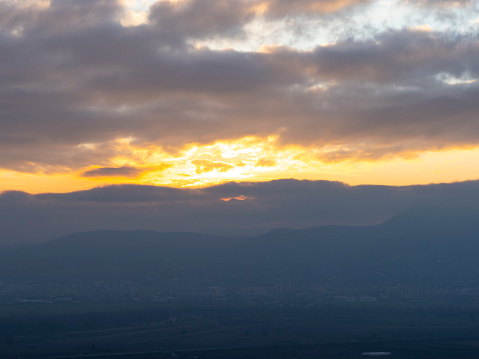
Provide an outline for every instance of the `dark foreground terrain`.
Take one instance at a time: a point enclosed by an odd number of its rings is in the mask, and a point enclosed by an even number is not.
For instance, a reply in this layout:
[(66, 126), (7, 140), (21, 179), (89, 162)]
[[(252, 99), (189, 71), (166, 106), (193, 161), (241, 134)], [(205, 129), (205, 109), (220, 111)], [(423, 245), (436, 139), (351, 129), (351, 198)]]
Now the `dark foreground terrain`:
[(117, 305), (111, 307), (95, 304), (88, 305), (71, 303), (67, 305), (41, 304), (5, 305), (1, 307), (0, 327), (1, 332), (0, 353), (3, 358), (132, 358), (361, 358), (365, 352), (391, 352), (390, 358), (479, 358), (479, 324), (476, 320), (476, 309), (457, 306), (381, 306), (377, 304), (352, 305), (344, 304), (309, 307), (259, 307), (205, 306), (201, 307)]
[(360, 227), (326, 226), (300, 230), (277, 229), (261, 236), (244, 238), (217, 237), (194, 233), (177, 233), (102, 231), (72, 234), (37, 246), (0, 251), (0, 358), (206, 358), (364, 358), (363, 353), (389, 353), (391, 358), (479, 358), (479, 208), (443, 209), (410, 209), (380, 225)]

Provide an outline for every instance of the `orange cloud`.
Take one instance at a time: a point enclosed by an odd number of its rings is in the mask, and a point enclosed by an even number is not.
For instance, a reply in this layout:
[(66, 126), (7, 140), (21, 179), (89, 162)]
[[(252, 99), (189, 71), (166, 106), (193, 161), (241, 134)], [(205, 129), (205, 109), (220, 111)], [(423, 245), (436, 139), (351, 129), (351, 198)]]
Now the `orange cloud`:
[(278, 163), (276, 159), (274, 158), (266, 158), (264, 157), (257, 160), (256, 166), (265, 167), (273, 167), (277, 165)]
[(216, 170), (220, 172), (225, 172), (234, 168), (234, 166), (233, 165), (222, 162), (218, 162), (206, 160), (195, 160), (190, 162), (196, 166), (196, 173), (198, 174), (210, 172)]
[(230, 197), (220, 198), (220, 200), (227, 202), (231, 201), (232, 200), (243, 201), (247, 200), (254, 199), (254, 197), (242, 195), (234, 197)]
[(371, 0), (325, 0), (321, 1), (313, 0), (297, 0), (293, 1), (287, 0), (267, 0), (259, 3), (255, 8), (267, 15), (276, 17), (279, 16), (285, 16), (293, 14), (319, 14), (336, 12), (341, 10), (359, 5), (367, 4), (371, 2)]

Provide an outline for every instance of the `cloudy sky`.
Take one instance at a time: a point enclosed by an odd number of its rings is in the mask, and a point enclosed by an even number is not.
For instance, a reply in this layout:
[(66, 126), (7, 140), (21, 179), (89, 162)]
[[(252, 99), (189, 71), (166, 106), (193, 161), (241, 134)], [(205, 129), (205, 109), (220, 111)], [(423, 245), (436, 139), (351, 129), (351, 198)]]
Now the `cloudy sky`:
[[(105, 213), (102, 226), (180, 230), (188, 218), (189, 229), (241, 227), (305, 226), (326, 223), (373, 223), (411, 204), (419, 203), (439, 187), (442, 198), (449, 198), (455, 182), (479, 179), (479, 2), (471, 0), (46, 0), (0, 0), (0, 193), (0, 207), (3, 217), (0, 227), (16, 238), (19, 228), (36, 228), (48, 218), (63, 218), (64, 230), (87, 228), (70, 224), (73, 213), (85, 223), (95, 222), (91, 216), (81, 217), (81, 213)], [(306, 200), (327, 198), (320, 209)], [(324, 215), (309, 218), (306, 211), (312, 208)], [(450, 187), (418, 186), (433, 183), (450, 183)], [(361, 206), (350, 206), (353, 200), (363, 201)], [(167, 222), (154, 224), (159, 215)], [(120, 215), (115, 206), (120, 203), (123, 209)]]
[(139, 184), (178, 187), (199, 187), (235, 181), (257, 182), (285, 178), (340, 181), (351, 185), (364, 184), (404, 185), (460, 181), (479, 178), (479, 66), (479, 3), (467, 0), (292, 0), (0, 0), (0, 190), (20, 190), (32, 193), (73, 191), (111, 184)]

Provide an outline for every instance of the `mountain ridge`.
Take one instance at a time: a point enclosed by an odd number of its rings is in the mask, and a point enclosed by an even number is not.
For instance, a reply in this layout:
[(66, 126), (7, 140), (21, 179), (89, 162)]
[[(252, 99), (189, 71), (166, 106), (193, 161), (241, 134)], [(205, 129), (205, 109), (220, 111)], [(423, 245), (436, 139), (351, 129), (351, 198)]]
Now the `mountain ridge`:
[(22, 280), (29, 279), (54, 280), (60, 278), (67, 280), (116, 280), (121, 277), (136, 280), (147, 277), (153, 273), (164, 277), (199, 276), (210, 282), (223, 284), (242, 275), (251, 279), (251, 283), (263, 283), (285, 277), (302, 277), (306, 280), (326, 280), (330, 277), (367, 280), (386, 276), (393, 278), (404, 273), (423, 278), (430, 277), (432, 271), (442, 278), (461, 276), (474, 281), (479, 270), (475, 259), (479, 251), (479, 210), (468, 208), (422, 208), (416, 207), (380, 224), (371, 226), (321, 226), (303, 229), (278, 228), (258, 236), (242, 237), (217, 236), (191, 232), (160, 232), (144, 230), (128, 231), (106, 230), (74, 233), (31, 247), (0, 252), (0, 280)]

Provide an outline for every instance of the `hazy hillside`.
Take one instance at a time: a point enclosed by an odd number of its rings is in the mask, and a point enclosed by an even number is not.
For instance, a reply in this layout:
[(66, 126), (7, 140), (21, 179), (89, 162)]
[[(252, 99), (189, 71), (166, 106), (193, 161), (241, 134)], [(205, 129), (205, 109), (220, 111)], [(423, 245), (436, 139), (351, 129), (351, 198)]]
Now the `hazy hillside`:
[(127, 280), (143, 281), (181, 277), (195, 278), (196, 283), (220, 284), (224, 285), (234, 280), (236, 285), (265, 283), (269, 281), (287, 278), (300, 278), (305, 281), (325, 281), (335, 277), (344, 280), (372, 280), (381, 281), (393, 279), (397, 282), (416, 280), (420, 282), (425, 280), (447, 283), (457, 281), (476, 281), (478, 274), (477, 255), (479, 251), (479, 210), (469, 208), (453, 209), (427, 208), (417, 208), (404, 212), (381, 225), (360, 227), (350, 226), (324, 226), (300, 230), (278, 229), (259, 236), (246, 238), (218, 237), (194, 233), (165, 233), (145, 231), (99, 231), (72, 234), (32, 247), (0, 252), (0, 280), (20, 280), (31, 279), (81, 281), (104, 280)]

